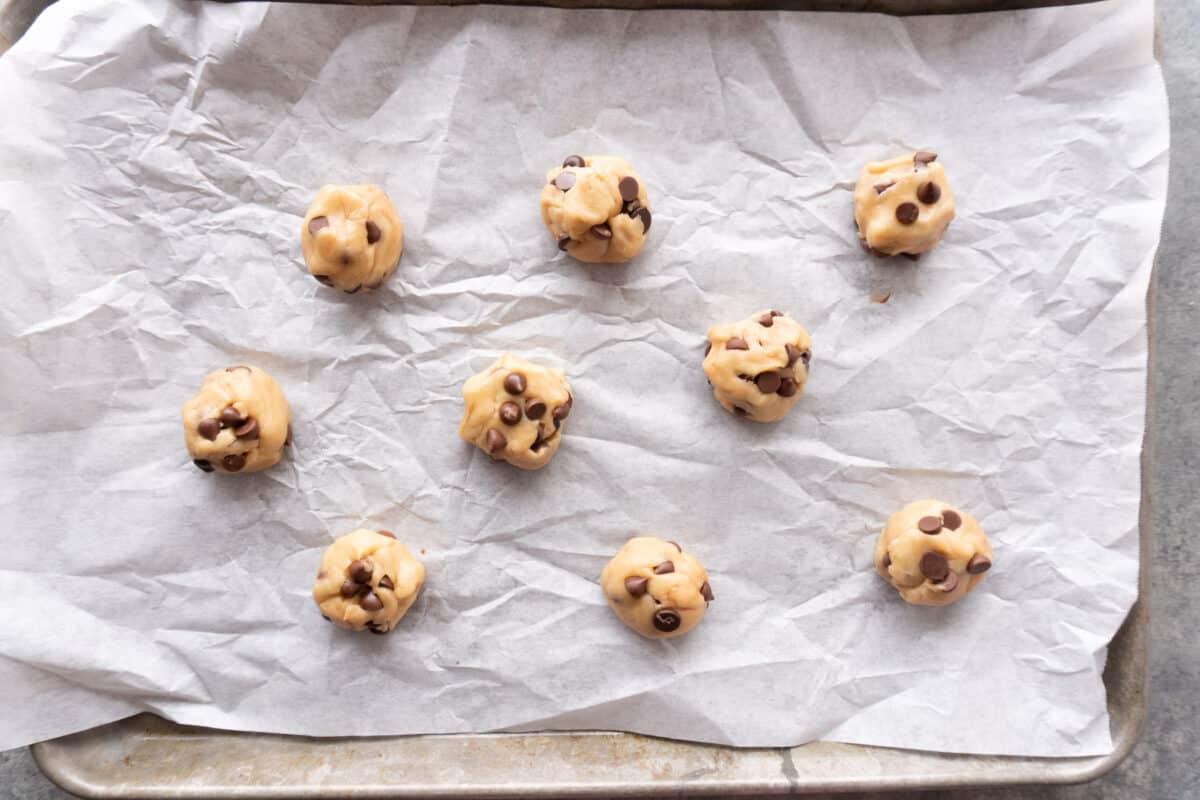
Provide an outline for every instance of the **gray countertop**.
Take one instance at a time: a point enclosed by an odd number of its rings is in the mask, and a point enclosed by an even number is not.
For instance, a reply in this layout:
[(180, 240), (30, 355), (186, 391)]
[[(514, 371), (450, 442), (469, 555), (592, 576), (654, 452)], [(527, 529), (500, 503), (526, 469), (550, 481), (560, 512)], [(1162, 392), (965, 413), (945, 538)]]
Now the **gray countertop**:
[[(931, 792), (890, 795), (837, 795), (840, 799), (889, 798), (912, 800), (970, 796), (974, 800), (1073, 800), (1084, 798), (1135, 800), (1200, 798), (1200, 761), (1195, 756), (1200, 735), (1200, 639), (1195, 634), (1195, 618), (1200, 615), (1200, 415), (1200, 358), (1200, 283), (1200, 172), (1191, 161), (1200, 157), (1200, 3), (1195, 0), (1158, 0), (1162, 61), (1171, 107), (1172, 152), (1168, 203), (1159, 255), (1157, 284), (1152, 288), (1157, 306), (1157, 327), (1153, 338), (1150, 374), (1156, 429), (1147, 432), (1147, 443), (1158, 450), (1158, 466), (1151, 477), (1158, 536), (1152, 544), (1152, 676), (1148, 719), (1141, 739), (1128, 760), (1100, 781), (1078, 787), (1052, 787), (970, 792)], [(72, 797), (49, 783), (39, 772), (27, 749), (0, 752), (0, 797), (27, 800), (57, 800)]]

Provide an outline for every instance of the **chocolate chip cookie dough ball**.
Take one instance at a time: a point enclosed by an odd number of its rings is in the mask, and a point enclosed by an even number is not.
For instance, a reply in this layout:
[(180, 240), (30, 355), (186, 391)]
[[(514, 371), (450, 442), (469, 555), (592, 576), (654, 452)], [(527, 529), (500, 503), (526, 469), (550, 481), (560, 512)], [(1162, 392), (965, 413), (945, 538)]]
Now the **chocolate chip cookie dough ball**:
[(263, 370), (247, 366), (233, 366), (214, 371), (206, 377), (198, 393), (184, 404), (182, 414), (186, 445), (195, 465), (205, 472), (252, 473), (271, 467), (280, 460), (285, 446), (291, 442), (290, 410), (281, 389), (275, 380)]
[(910, 604), (946, 606), (962, 598), (976, 587), (992, 564), (992, 549), (985, 534), (974, 517), (942, 501), (929, 499), (913, 502), (889, 517), (876, 546), (875, 565), (880, 576), (898, 590), (902, 598)]
[(677, 543), (653, 537), (637, 537), (629, 540), (605, 567), (600, 576), (601, 586), (610, 607), (622, 622), (643, 636), (654, 639), (672, 638), (688, 632), (701, 621), (713, 596), (705, 569), (698, 560), (685, 553)]
[(717, 400), (727, 411), (757, 422), (774, 422), (782, 418), (797, 401), (805, 386), (811, 361), (811, 341), (807, 331), (788, 315), (772, 310), (764, 310), (736, 323), (715, 326), (709, 329), (703, 367)]
[(477, 446), (495, 460), (503, 460), (522, 469), (532, 470), (541, 468), (553, 457), (560, 443), (562, 425), (573, 407), (573, 398), (562, 371), (540, 366), (521, 358), (506, 353), (489, 367), (466, 381), (463, 388), (464, 412), (458, 431), (462, 439)]
[(580, 261), (598, 263), (622, 263), (632, 258), (640, 252), (649, 232), (652, 219), (644, 183), (625, 160), (614, 156), (586, 156), (570, 155), (563, 161), (562, 166), (549, 171), (540, 201), (543, 222), (561, 248)]
[(422, 586), (425, 575), (424, 567), (405, 546), (399, 543), (391, 532), (358, 529), (334, 541), (324, 553), (312, 594), (324, 617), (339, 626), (355, 630), (368, 630), (376, 634), (385, 634), (393, 629), (413, 604)]
[(375, 185), (327, 185), (321, 188), (307, 212), (301, 231), (301, 246), (308, 269), (315, 279), (323, 284), (351, 294), (376, 289), (395, 270), (402, 252), (403, 226), (400, 216), (384, 192)]
[(864, 249), (876, 255), (908, 255), (914, 257), (932, 249), (940, 240), (955, 214), (954, 200), (941, 164), (936, 162), (937, 155), (924, 150), (888, 161), (868, 163), (861, 173), (854, 192), (855, 216), (860, 242)]

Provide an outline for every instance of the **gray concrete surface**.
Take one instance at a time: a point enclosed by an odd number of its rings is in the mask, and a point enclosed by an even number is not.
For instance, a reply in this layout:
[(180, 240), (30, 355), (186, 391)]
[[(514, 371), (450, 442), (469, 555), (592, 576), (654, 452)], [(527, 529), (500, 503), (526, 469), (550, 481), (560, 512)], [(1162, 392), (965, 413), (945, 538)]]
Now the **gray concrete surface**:
[[(837, 795), (838, 800), (946, 800), (952, 798), (994, 800), (1200, 800), (1200, 637), (1195, 633), (1200, 612), (1200, 218), (1200, 28), (1200, 0), (1159, 0), (1162, 63), (1171, 105), (1172, 156), (1169, 196), (1158, 265), (1157, 316), (1150, 376), (1157, 426), (1146, 435), (1160, 457), (1152, 477), (1158, 536), (1153, 544), (1152, 585), (1152, 678), (1148, 720), (1140, 743), (1122, 765), (1100, 781), (1075, 787), (1037, 787), (989, 791), (930, 792), (881, 795)], [(26, 749), (0, 753), (0, 797), (24, 800), (64, 800), (73, 796), (57, 789), (41, 775)]]

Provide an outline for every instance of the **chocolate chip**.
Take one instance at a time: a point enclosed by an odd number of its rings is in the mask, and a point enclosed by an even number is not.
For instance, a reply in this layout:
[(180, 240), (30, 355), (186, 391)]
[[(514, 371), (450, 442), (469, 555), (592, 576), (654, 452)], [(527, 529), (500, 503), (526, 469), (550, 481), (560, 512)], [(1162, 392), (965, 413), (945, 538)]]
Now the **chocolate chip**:
[(957, 574), (953, 572), (949, 572), (944, 580), (939, 583), (939, 588), (945, 592), (953, 592), (959, 583), (959, 578)]
[(382, 627), (378, 627), (372, 624), (366, 628), (373, 634), (380, 635), (385, 635), (390, 631), (386, 628)]
[(209, 418), (201, 421), (197, 427), (197, 432), (204, 438), (211, 441), (215, 440), (222, 426), (219, 420), (214, 418)]
[(743, 417), (748, 416), (749, 412), (745, 409), (739, 406), (734, 406), (733, 410), (736, 416)]
[(198, 468), (204, 472), (209, 473), (213, 472), (215, 468), (213, 466), (208, 460), (201, 459), (193, 460), (193, 464)]
[(576, 155), (569, 155), (562, 163), (562, 168), (577, 167), (585, 167), (585, 162), (582, 156)]
[(560, 405), (555, 408), (552, 415), (554, 420), (557, 422), (561, 422), (567, 418), (571, 411), (573, 406), (573, 397), (569, 394), (566, 402)]
[(643, 235), (647, 234), (652, 224), (652, 219), (650, 211), (643, 207), (638, 209), (635, 213), (630, 215), (636, 217), (643, 223)]
[(311, 219), (308, 223), (308, 230), (310, 235), (314, 235), (322, 229), (329, 226), (329, 222), (325, 216), (319, 216)]
[(660, 609), (654, 613), (653, 624), (656, 629), (662, 632), (670, 632), (679, 628), (682, 621), (679, 613), (671, 609)]
[(390, 590), (394, 590), (394, 584), (390, 577), (385, 575), (378, 581), (378, 587)]
[(373, 562), (369, 559), (363, 558), (353, 561), (348, 567), (347, 572), (351, 579), (361, 584), (369, 583), (373, 573)]
[(932, 535), (939, 533), (943, 525), (941, 518), (933, 516), (926, 516), (919, 519), (918, 524), (918, 528), (924, 533)]
[(313, 274), (314, 279), (323, 285), (331, 287), (333, 285), (333, 281), (331, 277), (327, 275), (321, 274)]
[(383, 602), (374, 592), (370, 592), (363, 597), (360, 602), (363, 609), (370, 612), (378, 611), (383, 608)]
[(527, 386), (527, 382), (526, 378), (522, 373), (516, 372), (512, 372), (507, 375), (504, 380), (503, 385), (506, 392), (513, 395), (518, 395), (524, 392)]
[(525, 416), (531, 420), (536, 420), (541, 418), (546, 413), (547, 407), (545, 402), (539, 399), (527, 399), (525, 405)]
[(358, 594), (361, 587), (359, 583), (349, 579), (346, 579), (343, 583), (340, 589), (341, 596), (345, 598), (350, 598)]
[(242, 424), (234, 429), (235, 436), (240, 439), (257, 439), (259, 436), (259, 426), (255, 418), (249, 418)]
[(918, 199), (923, 203), (928, 205), (936, 203), (940, 199), (941, 193), (941, 188), (935, 183), (931, 182), (927, 182), (920, 185), (917, 192)]
[(919, 214), (919, 207), (915, 204), (910, 202), (906, 202), (899, 205), (896, 209), (895, 214), (896, 218), (901, 224), (910, 225), (917, 221)]
[(807, 370), (810, 367), (812, 355), (811, 350), (806, 349), (802, 352), (800, 357), (803, 361)]
[(577, 180), (575, 173), (567, 171), (565, 171), (558, 174), (554, 180), (554, 185), (563, 192), (570, 190), (575, 184)]
[(491, 455), (495, 455), (505, 449), (507, 445), (507, 438), (499, 430), (493, 429), (489, 429), (486, 436), (486, 440), (487, 452)]
[(607, 223), (596, 225), (591, 228), (592, 234), (598, 239), (606, 240), (611, 239), (613, 235), (611, 229)]
[(362, 288), (363, 284), (361, 283), (357, 285), (352, 289), (342, 290), (347, 294), (354, 294), (358, 292)]
[(675, 572), (675, 566), (673, 562), (669, 560), (666, 560), (656, 565), (653, 570), (655, 574), (667, 574)]
[(747, 342), (743, 339), (739, 337), (732, 337), (725, 344), (725, 350), (748, 350), (749, 348)]
[(569, 236), (559, 239), (557, 245), (560, 250), (565, 251), (567, 250), (572, 240)]
[(760, 325), (768, 328), (773, 326), (774, 316), (769, 312), (764, 312), (757, 320)]
[(920, 561), (920, 569), (923, 575), (935, 582), (941, 582), (949, 573), (949, 568), (948, 561), (945, 556), (935, 551), (927, 551), (922, 557)]
[(792, 378), (784, 377), (781, 380), (777, 393), (783, 397), (792, 397), (798, 392), (798, 385)]
[(705, 581), (700, 588), (700, 593), (707, 603), (713, 601), (714, 596), (708, 581)]
[(637, 180), (629, 175), (620, 179), (618, 186), (621, 199), (627, 202), (632, 202), (638, 198), (639, 189), (639, 185)]
[(795, 345), (789, 343), (785, 345), (785, 349), (787, 356), (787, 366), (790, 367), (802, 356), (802, 351)]
[(970, 560), (966, 568), (968, 573), (973, 574), (980, 574), (987, 571), (993, 565), (989, 558), (981, 554), (976, 554)]
[(917, 151), (914, 155), (913, 159), (915, 164), (923, 165), (936, 160), (938, 154), (928, 151)]
[(711, 341), (707, 341), (705, 346), (704, 357), (708, 356), (712, 348), (712, 344)]
[(244, 419), (240, 413), (232, 406), (228, 406), (219, 414), (219, 420), (223, 427), (237, 427), (243, 423)]
[(669, 544), (673, 546), (678, 550), (676, 551), (682, 552), (682, 548), (681, 547), (678, 543), (673, 540), (667, 540)]
[(499, 416), (502, 422), (507, 425), (515, 425), (520, 421), (521, 415), (521, 409), (515, 402), (507, 401), (500, 406), (499, 412)]
[(222, 464), (229, 472), (238, 472), (245, 466), (246, 460), (245, 456), (241, 454), (231, 454), (225, 456), (222, 460)]
[(544, 445), (545, 441), (540, 425), (536, 432), (535, 439), (529, 449), (536, 454)]
[(942, 513), (943, 526), (951, 530), (956, 530), (961, 526), (962, 522), (961, 516), (955, 511), (951, 509), (944, 509)]
[(631, 217), (636, 217), (642, 208), (641, 202), (634, 200), (625, 203), (623, 209), (625, 214)]
[(890, 181), (885, 183), (875, 184), (873, 188), (874, 188), (877, 194), (881, 194), (888, 189), (895, 185), (895, 181)]
[(378, 534), (394, 540), (396, 537), (394, 533), (389, 530), (378, 530), (377, 532)]
[(381, 229), (372, 221), (369, 220), (365, 222), (366, 235), (368, 244), (373, 244), (381, 238)]
[(755, 382), (760, 392), (767, 394), (773, 394), (781, 387), (781, 378), (777, 372), (765, 372), (760, 374), (755, 378)]
[(890, 567), (892, 563), (892, 559), (889, 553), (885, 553), (882, 563), (883, 568), (885, 571)]
[(236, 365), (224, 368), (226, 372), (233, 372), (239, 370), (244, 370), (248, 372), (252, 371), (250, 367), (243, 365)]
[(285, 441), (285, 446), (290, 446), (293, 441), (293, 435), (292, 426), (290, 421), (287, 426), (286, 436)]
[(625, 579), (624, 584), (626, 590), (632, 597), (639, 597), (645, 594), (647, 590), (648, 578), (631, 576)]

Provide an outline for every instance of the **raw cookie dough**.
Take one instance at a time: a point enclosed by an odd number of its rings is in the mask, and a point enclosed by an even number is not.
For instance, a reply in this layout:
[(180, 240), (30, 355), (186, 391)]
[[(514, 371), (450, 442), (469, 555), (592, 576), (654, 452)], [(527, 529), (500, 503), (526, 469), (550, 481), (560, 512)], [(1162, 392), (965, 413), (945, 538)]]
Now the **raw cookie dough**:
[(921, 605), (947, 605), (960, 599), (975, 588), (992, 564), (992, 549), (985, 534), (974, 517), (942, 501), (930, 499), (912, 502), (889, 518), (876, 545), (875, 564), (878, 573), (896, 589), (907, 603)]
[(424, 567), (403, 544), (399, 543), (391, 532), (358, 529), (334, 541), (324, 553), (312, 594), (324, 617), (341, 627), (381, 634), (391, 631), (414, 603), (425, 578)]
[(238, 365), (217, 370), (207, 375), (198, 393), (184, 404), (182, 414), (186, 445), (195, 465), (205, 472), (256, 472), (270, 467), (280, 460), (284, 447), (291, 442), (290, 410), (280, 387), (270, 375), (258, 368)]
[(930, 250), (937, 244), (955, 214), (954, 200), (941, 164), (936, 162), (936, 154), (926, 151), (917, 152), (887, 161), (867, 163), (860, 175), (854, 193), (855, 217), (860, 243), (864, 249), (876, 255), (894, 255), (903, 254), (913, 257)]
[(459, 430), (462, 439), (477, 446), (495, 460), (504, 460), (522, 469), (533, 470), (544, 466), (559, 448), (561, 425), (572, 409), (573, 398), (562, 371), (540, 366), (506, 353), (489, 367), (466, 381), (463, 388), (465, 407)]
[(652, 537), (637, 537), (629, 540), (604, 568), (600, 576), (601, 586), (610, 607), (622, 622), (643, 636), (655, 639), (669, 638), (685, 634), (701, 621), (713, 596), (704, 567), (674, 542)]
[(403, 226), (400, 216), (384, 192), (376, 185), (327, 185), (321, 188), (306, 214), (301, 233), (302, 251), (310, 273), (321, 283), (351, 294), (376, 289), (395, 269), (401, 256), (403, 241)]
[(788, 315), (772, 310), (763, 310), (737, 323), (718, 325), (709, 329), (703, 367), (717, 400), (727, 411), (757, 422), (772, 422), (781, 419), (795, 403), (803, 391), (809, 372), (811, 357), (811, 341), (807, 331)]
[(560, 248), (581, 261), (596, 263), (622, 263), (632, 258), (640, 252), (650, 229), (652, 219), (644, 183), (625, 160), (615, 156), (585, 156), (571, 155), (564, 160), (562, 166), (549, 170), (540, 200), (542, 219)]

